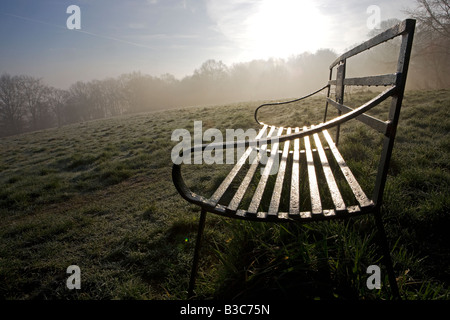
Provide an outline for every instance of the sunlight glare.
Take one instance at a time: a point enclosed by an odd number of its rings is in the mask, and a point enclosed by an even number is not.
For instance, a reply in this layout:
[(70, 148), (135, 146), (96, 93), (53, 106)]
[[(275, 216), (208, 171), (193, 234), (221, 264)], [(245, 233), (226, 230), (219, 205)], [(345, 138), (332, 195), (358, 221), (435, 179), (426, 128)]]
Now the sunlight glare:
[(313, 52), (321, 48), (322, 38), (326, 29), (326, 23), (318, 10), (315, 6), (312, 1), (298, 0), (266, 0), (261, 2), (256, 13), (250, 16), (246, 21), (246, 37), (248, 41), (246, 45), (246, 54), (251, 58), (260, 58), (265, 59), (273, 57), (280, 58), (284, 58), (307, 51)]

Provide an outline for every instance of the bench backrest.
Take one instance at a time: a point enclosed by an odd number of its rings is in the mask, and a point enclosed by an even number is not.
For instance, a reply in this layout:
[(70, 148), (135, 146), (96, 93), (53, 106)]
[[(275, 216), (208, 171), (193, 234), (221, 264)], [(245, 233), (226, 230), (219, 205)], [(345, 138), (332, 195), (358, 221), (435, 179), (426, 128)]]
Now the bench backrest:
[[(352, 49), (338, 57), (330, 66), (330, 73), (324, 122), (326, 121), (326, 115), (329, 104), (337, 108), (339, 115), (354, 110), (344, 104), (344, 95), (346, 86), (389, 86), (390, 93), (388, 96), (392, 97), (389, 113), (388, 120), (384, 121), (367, 114), (361, 114), (357, 119), (376, 130), (385, 135), (385, 139), (382, 151), (377, 178), (375, 186), (373, 199), (375, 203), (381, 202), (381, 199), (383, 191), (397, 127), (404, 92), (412, 46), (413, 37), (415, 28), (415, 20), (411, 19), (407, 19)], [(347, 59), (387, 41), (401, 36), (401, 41), (396, 72), (389, 74), (351, 78), (346, 78), (346, 69)], [(335, 88), (335, 99), (332, 100), (330, 86)], [(339, 127), (336, 138), (336, 143), (338, 143), (339, 137)], [(387, 97), (383, 97), (378, 103), (384, 101)], [(336, 79), (332, 78), (335, 69)]]

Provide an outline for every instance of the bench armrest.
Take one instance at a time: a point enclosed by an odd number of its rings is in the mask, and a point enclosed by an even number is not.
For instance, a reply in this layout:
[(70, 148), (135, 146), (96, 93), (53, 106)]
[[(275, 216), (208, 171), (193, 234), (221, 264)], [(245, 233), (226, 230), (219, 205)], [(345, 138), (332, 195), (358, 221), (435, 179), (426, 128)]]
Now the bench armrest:
[(328, 84), (323, 87), (311, 93), (300, 98), (299, 98), (292, 100), (280, 102), (270, 103), (263, 104), (256, 108), (254, 115), (255, 120), (258, 124), (262, 125), (264, 123), (261, 123), (258, 119), (257, 115), (260, 108), (268, 106), (272, 106), (279, 105), (287, 104), (300, 101), (307, 98), (312, 96), (318, 93), (326, 88), (329, 88), (330, 85)]

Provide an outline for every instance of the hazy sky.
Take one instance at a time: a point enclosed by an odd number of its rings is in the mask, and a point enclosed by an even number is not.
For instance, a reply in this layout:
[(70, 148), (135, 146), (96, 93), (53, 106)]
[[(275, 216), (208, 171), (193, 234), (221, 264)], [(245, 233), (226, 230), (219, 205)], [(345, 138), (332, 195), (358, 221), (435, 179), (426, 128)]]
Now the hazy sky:
[[(65, 88), (78, 80), (85, 81), (117, 76), (121, 74), (136, 71), (157, 76), (168, 72), (179, 78), (189, 75), (207, 59), (221, 60), (228, 65), (235, 63), (272, 57), (284, 58), (307, 51), (314, 53), (319, 48), (331, 48), (340, 53), (345, 49), (366, 39), (369, 31), (367, 21), (373, 16), (373, 12), (366, 12), (372, 4), (379, 8), (381, 20), (393, 18), (404, 19), (406, 16), (402, 9), (415, 7), (415, 0), (349, 0), (345, 1), (329, 0), (168, 0), (77, 0), (64, 1), (56, 0), (0, 0), (0, 73), (25, 74), (41, 78), (49, 85)], [(66, 12), (69, 5), (77, 5), (80, 9), (80, 30), (68, 30), (66, 23), (71, 14)]]

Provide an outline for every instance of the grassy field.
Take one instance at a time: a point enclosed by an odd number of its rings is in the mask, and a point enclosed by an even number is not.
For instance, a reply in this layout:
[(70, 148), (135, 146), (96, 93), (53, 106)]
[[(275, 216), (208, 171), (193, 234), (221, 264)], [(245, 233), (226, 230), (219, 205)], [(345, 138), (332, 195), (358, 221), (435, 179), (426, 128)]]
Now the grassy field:
[[(193, 130), (194, 121), (203, 120), (203, 129), (254, 128), (253, 112), (258, 102), (208, 107), (193, 107), (154, 113), (137, 114), (77, 124), (0, 139), (0, 299), (185, 299), (199, 214), (198, 209), (181, 198), (172, 184), (171, 175), (171, 134), (176, 128)], [(331, 222), (303, 225), (284, 224), (280, 225), (243, 222), (208, 215), (197, 287), (197, 298), (260, 298), (349, 299), (389, 299), (389, 287), (386, 274), (382, 268), (382, 290), (367, 290), (367, 265), (381, 264), (373, 218), (364, 216), (344, 222)], [(406, 93), (385, 195), (383, 213), (401, 294), (409, 299), (448, 299), (450, 276), (450, 214), (450, 171), (450, 90)], [(354, 120), (342, 128), (341, 150), (364, 188), (369, 188), (376, 172), (375, 166), (380, 138)], [(303, 105), (261, 114), (281, 123), (287, 119), (295, 125), (313, 123), (322, 118), (323, 104), (313, 99)], [(230, 166), (206, 166), (201, 171), (195, 165), (183, 167), (194, 190), (212, 191), (226, 174)], [(77, 264), (81, 270), (81, 290), (68, 290), (66, 268)], [(349, 94), (349, 99), (356, 105), (372, 93)]]

